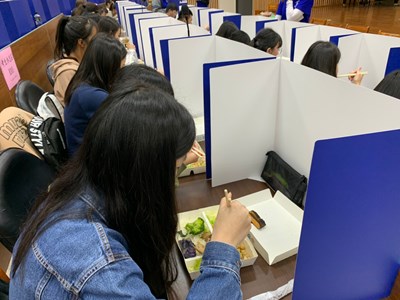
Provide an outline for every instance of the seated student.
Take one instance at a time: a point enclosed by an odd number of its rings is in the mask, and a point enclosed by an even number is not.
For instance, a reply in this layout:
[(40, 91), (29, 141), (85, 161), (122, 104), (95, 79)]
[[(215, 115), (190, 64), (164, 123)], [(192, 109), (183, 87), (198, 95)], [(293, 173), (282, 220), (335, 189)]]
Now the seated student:
[(51, 66), (52, 73), (54, 74), (54, 93), (58, 100), (64, 105), (65, 92), (70, 82), (76, 71), (90, 41), (97, 32), (97, 25), (91, 20), (82, 16), (65, 17), (65, 16), (60, 19), (57, 27), (56, 36), (56, 46), (54, 52), (54, 57), (55, 61)]
[(189, 9), (187, 5), (185, 5), (185, 4), (181, 6), (181, 11), (179, 12), (178, 19), (179, 20), (186, 23), (187, 24), (192, 24), (192, 18), (193, 14), (191, 10)]
[[(157, 89), (143, 85), (136, 85), (126, 82), (121, 89), (112, 93), (95, 114), (89, 124), (77, 155), (69, 162), (46, 194), (36, 202), (28, 217), (14, 250), (11, 270), (10, 299), (33, 299), (37, 294), (55, 299), (146, 299), (165, 298), (177, 276), (177, 265), (174, 257), (171, 253), (174, 245), (178, 218), (174, 186), (175, 173), (195, 139), (195, 124), (188, 110), (171, 96)], [(236, 247), (246, 236), (250, 229), (251, 224), (247, 209), (240, 202), (234, 201), (228, 207), (226, 199), (222, 197), (211, 240), (206, 246), (201, 265), (201, 273), (190, 289), (188, 299), (242, 299), (240, 284), (240, 257)]]
[(238, 42), (243, 43), (247, 45), (250, 45), (251, 40), (248, 34), (245, 32), (241, 30), (237, 30), (231, 34), (230, 39)]
[(260, 30), (254, 38), (250, 43), (251, 46), (260, 50), (268, 53), (275, 56), (279, 56), (280, 50), (282, 46), (282, 40), (281, 36), (272, 29), (270, 28), (265, 28), (261, 30)]
[(83, 58), (79, 67), (66, 92), (64, 118), (68, 153), (71, 158), (80, 145), (86, 128), (91, 118), (100, 105), (108, 95), (116, 73), (125, 63), (126, 51), (125, 47), (117, 40), (113, 37), (104, 33), (99, 33), (94, 38), (90, 44)]
[[(339, 48), (334, 44), (330, 42), (326, 41), (317, 41), (311, 45), (303, 58), (301, 64), (332, 76), (337, 77), (338, 65), (341, 55)], [(356, 74), (354, 76), (350, 76), (349, 80), (356, 85), (360, 85), (363, 77), (361, 73), (361, 68), (359, 68), (350, 73)]]
[(168, 4), (168, 0), (153, 0), (152, 3), (152, 11), (155, 12), (164, 12), (166, 7)]
[(380, 83), (376, 86), (374, 90), (393, 97), (400, 99), (400, 70), (395, 70), (385, 76)]
[(224, 21), (220, 26), (218, 30), (215, 35), (226, 38), (230, 38), (233, 32), (235, 32), (239, 30), (238, 28), (233, 22), (229, 21)]
[(301, 22), (308, 23), (310, 18), (312, 9), (315, 0), (294, 0), (296, 1), (288, 0), (280, 0), (276, 14), (276, 18), (279, 20), (283, 20), (296, 21)]
[(165, 11), (168, 16), (173, 18), (176, 19), (178, 12), (178, 8), (176, 4), (174, 3), (168, 3), (167, 7), (166, 5), (166, 9)]

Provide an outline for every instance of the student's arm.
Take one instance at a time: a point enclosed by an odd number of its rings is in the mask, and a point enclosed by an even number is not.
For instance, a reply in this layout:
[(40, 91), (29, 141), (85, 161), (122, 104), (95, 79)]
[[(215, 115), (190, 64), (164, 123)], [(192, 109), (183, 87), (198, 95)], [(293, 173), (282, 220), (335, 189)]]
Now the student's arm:
[(296, 8), (293, 8), (293, 1), (291, 0), (287, 0), (286, 5), (286, 14), (287, 20), (294, 21), (301, 21), (304, 17), (304, 12)]

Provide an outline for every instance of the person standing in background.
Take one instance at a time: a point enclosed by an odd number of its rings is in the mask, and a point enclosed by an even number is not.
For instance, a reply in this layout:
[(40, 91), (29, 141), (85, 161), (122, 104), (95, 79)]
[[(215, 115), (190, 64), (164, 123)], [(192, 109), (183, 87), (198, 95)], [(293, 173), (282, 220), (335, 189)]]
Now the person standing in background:
[(281, 0), (279, 3), (276, 15), (277, 20), (285, 20), (301, 22), (308, 23), (310, 19), (312, 8), (315, 0)]

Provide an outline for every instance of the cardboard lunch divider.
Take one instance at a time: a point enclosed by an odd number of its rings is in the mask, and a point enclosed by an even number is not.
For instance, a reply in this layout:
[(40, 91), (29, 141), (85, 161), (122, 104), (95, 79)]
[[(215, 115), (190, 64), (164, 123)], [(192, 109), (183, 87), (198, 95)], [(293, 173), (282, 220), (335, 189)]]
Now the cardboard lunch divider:
[(132, 1), (116, 1), (117, 14), (119, 22), (122, 28), (126, 31), (127, 31), (127, 21), (128, 19), (126, 15), (125, 16), (125, 12), (124, 8), (133, 7), (137, 7), (138, 5), (138, 4)]
[[(212, 167), (212, 186), (251, 177), (259, 177), (265, 161), (265, 153), (269, 150), (275, 150), (294, 168), (309, 178), (309, 188), (307, 196), (296, 269), (293, 299), (319, 299), (323, 294), (325, 299), (372, 299), (388, 296), (400, 264), (400, 221), (397, 215), (400, 208), (400, 202), (396, 187), (400, 179), (398, 170), (400, 143), (400, 102), (396, 99), (363, 87), (355, 86), (314, 70), (283, 60), (269, 60), (260, 62), (242, 62), (226, 66), (215, 64), (204, 67), (206, 145), (207, 149), (207, 168)], [(228, 84), (234, 80), (242, 84)]]
[(138, 55), (140, 59), (143, 59), (144, 54), (143, 51), (142, 41), (139, 21), (143, 19), (147, 19), (152, 18), (150, 19), (163, 18), (170, 18), (163, 13), (157, 13), (159, 12), (154, 13), (147, 11), (146, 12), (140, 13), (130, 13), (129, 16), (129, 20), (131, 28), (130, 35), (128, 35), (132, 38), (132, 42), (136, 45), (136, 50)]
[[(147, 65), (151, 66), (153, 61), (153, 53), (151, 43), (150, 28), (157, 28), (157, 26), (168, 26), (172, 28), (171, 24), (172, 25), (180, 25), (183, 23), (164, 14), (164, 16), (155, 18), (144, 19), (140, 19), (139, 22), (140, 37), (141, 37), (142, 52), (143, 54), (142, 59)], [(174, 38), (173, 29), (171, 29), (171, 33)]]
[(253, 58), (259, 58), (272, 57), (268, 54), (240, 43), (216, 36), (207, 35), (207, 36), (161, 40), (161, 48), (164, 73), (170, 80), (175, 92), (175, 97), (187, 107), (194, 117), (204, 116), (203, 99), (203, 64), (208, 63), (222, 61), (232, 61)]
[(237, 13), (233, 13), (225, 12), (221, 11), (223, 12), (215, 13), (210, 13), (209, 16), (210, 31), (211, 35), (216, 33), (223, 22), (228, 21), (233, 22), (240, 30), (241, 24), (241, 15)]
[[(146, 63), (148, 65), (158, 69), (158, 70), (163, 71), (163, 64), (160, 41), (173, 37), (176, 38), (183, 37), (187, 37), (188, 33), (188, 29), (186, 25), (181, 22), (177, 25), (165, 26), (154, 27), (150, 28), (150, 38), (153, 61), (151, 62), (147, 60)], [(193, 36), (209, 35), (209, 32), (201, 27), (189, 24), (189, 28), (190, 36), (195, 37)]]
[(278, 20), (267, 18), (268, 17), (257, 15), (259, 16), (242, 16), (241, 19), (241, 24), (240, 29), (247, 33), (250, 37), (252, 39), (255, 37), (256, 33), (265, 27), (267, 23), (271, 22), (275, 22)]
[[(140, 13), (151, 13), (144, 7), (140, 6), (136, 5), (138, 6), (132, 6), (124, 7), (123, 11), (124, 16), (125, 30), (126, 34), (128, 37), (130, 41), (130, 42), (135, 44), (131, 32), (131, 30), (130, 15)], [(122, 21), (119, 22), (122, 23)]]
[(204, 7), (189, 6), (189, 8), (191, 11), (193, 15), (192, 18), (192, 25), (196, 25), (199, 26), (199, 12), (197, 11), (207, 9), (209, 9)]
[(199, 10), (197, 11), (198, 15), (198, 23), (197, 25), (204, 28), (207, 26), (210, 26), (210, 14), (217, 13), (223, 13), (224, 11), (220, 9), (212, 8), (207, 8), (205, 9)]

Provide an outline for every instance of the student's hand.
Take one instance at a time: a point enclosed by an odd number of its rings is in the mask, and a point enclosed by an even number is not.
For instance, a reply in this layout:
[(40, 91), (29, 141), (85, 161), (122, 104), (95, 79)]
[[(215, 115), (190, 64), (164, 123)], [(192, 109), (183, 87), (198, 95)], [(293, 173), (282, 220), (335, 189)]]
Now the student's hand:
[(354, 76), (349, 76), (348, 78), (353, 84), (360, 85), (364, 75), (362, 74), (361, 73), (361, 67), (360, 67), (352, 72), (353, 73), (357, 74)]
[(127, 49), (131, 49), (135, 50), (136, 49), (135, 45), (129, 42), (127, 42), (126, 44), (125, 42), (125, 46)]
[[(221, 200), (217, 217), (214, 225), (212, 237), (211, 241), (216, 241), (225, 243), (231, 245), (235, 247), (243, 241), (247, 235), (250, 230), (251, 226), (251, 220), (247, 208), (240, 203), (236, 201), (232, 201), (230, 206), (227, 205), (227, 201), (224, 196)], [(231, 193), (229, 193), (229, 197), (231, 197)]]

